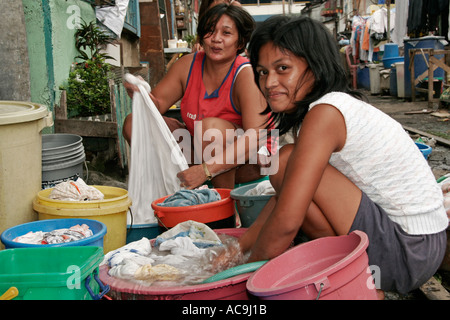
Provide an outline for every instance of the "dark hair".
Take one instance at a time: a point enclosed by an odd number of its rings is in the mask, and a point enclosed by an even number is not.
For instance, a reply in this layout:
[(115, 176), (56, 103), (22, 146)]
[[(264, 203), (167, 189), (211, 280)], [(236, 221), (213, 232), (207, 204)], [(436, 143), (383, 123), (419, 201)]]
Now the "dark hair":
[(216, 24), (223, 15), (226, 15), (234, 21), (238, 31), (238, 48), (237, 54), (244, 52), (246, 46), (249, 41), (253, 31), (255, 28), (255, 22), (251, 15), (244, 9), (238, 6), (223, 3), (214, 6), (207, 10), (200, 20), (198, 25), (197, 32), (200, 45), (203, 45), (204, 38), (210, 35), (214, 32)]
[(198, 20), (202, 19), (201, 18), (209, 8), (212, 3), (215, 1), (213, 0), (201, 0), (201, 3), (199, 9), (198, 16)]
[[(361, 93), (354, 91), (350, 88), (346, 70), (342, 64), (337, 43), (327, 28), (320, 22), (305, 16), (275, 16), (268, 19), (256, 29), (250, 41), (248, 49), (250, 60), (254, 73), (255, 81), (259, 88), (259, 75), (256, 70), (259, 59), (259, 52), (262, 46), (270, 42), (282, 51), (288, 51), (297, 56), (306, 60), (308, 68), (313, 75), (315, 80), (312, 89), (303, 100), (295, 102), (297, 108), (294, 114), (272, 113), (271, 117), (282, 134), (294, 127), (295, 133), (299, 128), (308, 110), (310, 104), (329, 92), (336, 91), (346, 92), (360, 99), (364, 97)], [(269, 104), (264, 113), (271, 112)]]

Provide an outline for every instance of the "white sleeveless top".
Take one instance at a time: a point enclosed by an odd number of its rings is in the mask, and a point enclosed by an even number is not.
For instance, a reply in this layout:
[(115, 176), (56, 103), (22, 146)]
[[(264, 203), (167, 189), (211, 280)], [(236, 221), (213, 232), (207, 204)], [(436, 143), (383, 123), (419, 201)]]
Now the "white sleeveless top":
[(354, 183), (373, 201), (385, 210), (391, 219), (400, 225), (404, 231), (410, 234), (433, 234), (446, 229), (449, 223), (443, 204), (443, 195), (426, 160), (414, 142), (398, 122), (376, 108), (345, 93), (333, 92), (324, 96), (310, 105), (309, 109), (319, 104), (328, 104), (337, 108), (344, 117), (347, 133), (346, 141), (342, 150), (332, 154), (329, 163), (345, 175)]

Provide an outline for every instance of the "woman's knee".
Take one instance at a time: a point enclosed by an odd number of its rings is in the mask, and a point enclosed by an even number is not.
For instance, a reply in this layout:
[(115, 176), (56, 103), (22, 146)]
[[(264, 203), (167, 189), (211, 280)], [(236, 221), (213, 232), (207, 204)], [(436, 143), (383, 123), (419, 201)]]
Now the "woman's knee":
[(131, 144), (132, 123), (132, 114), (129, 114), (125, 119), (123, 125), (122, 134), (126, 141), (130, 144)]

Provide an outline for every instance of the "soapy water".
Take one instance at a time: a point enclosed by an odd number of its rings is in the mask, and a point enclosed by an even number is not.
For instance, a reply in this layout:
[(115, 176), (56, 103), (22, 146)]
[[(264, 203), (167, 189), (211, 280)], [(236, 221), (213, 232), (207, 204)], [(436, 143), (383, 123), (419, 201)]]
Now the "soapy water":
[(131, 281), (147, 286), (158, 287), (185, 286), (199, 284), (205, 280), (218, 273), (233, 267), (246, 263), (249, 255), (243, 255), (239, 246), (238, 239), (232, 236), (220, 234), (219, 237), (222, 243), (220, 246), (215, 246), (204, 249), (202, 255), (194, 255), (190, 257), (174, 257), (174, 259), (170, 259), (170, 264), (162, 263), (157, 262), (160, 256), (161, 261), (165, 261), (170, 252), (160, 251), (157, 246), (152, 248), (152, 257), (155, 261), (151, 268), (159, 269), (157, 275), (151, 276), (148, 272), (143, 276), (139, 276), (145, 271), (136, 271), (135, 278)]

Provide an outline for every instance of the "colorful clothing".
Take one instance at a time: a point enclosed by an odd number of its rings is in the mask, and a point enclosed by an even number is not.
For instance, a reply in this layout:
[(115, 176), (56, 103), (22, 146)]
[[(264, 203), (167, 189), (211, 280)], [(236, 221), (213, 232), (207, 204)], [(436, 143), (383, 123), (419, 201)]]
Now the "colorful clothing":
[(234, 83), (239, 71), (244, 67), (250, 66), (248, 59), (238, 55), (229, 70), (225, 78), (219, 88), (212, 92), (207, 93), (203, 81), (203, 69), (206, 56), (204, 51), (196, 52), (189, 72), (186, 88), (180, 107), (181, 115), (184, 122), (191, 135), (194, 133), (194, 121), (198, 121), (208, 117), (214, 117), (223, 119), (235, 123), (238, 127), (242, 127), (242, 115), (236, 108), (232, 99), (232, 90)]

